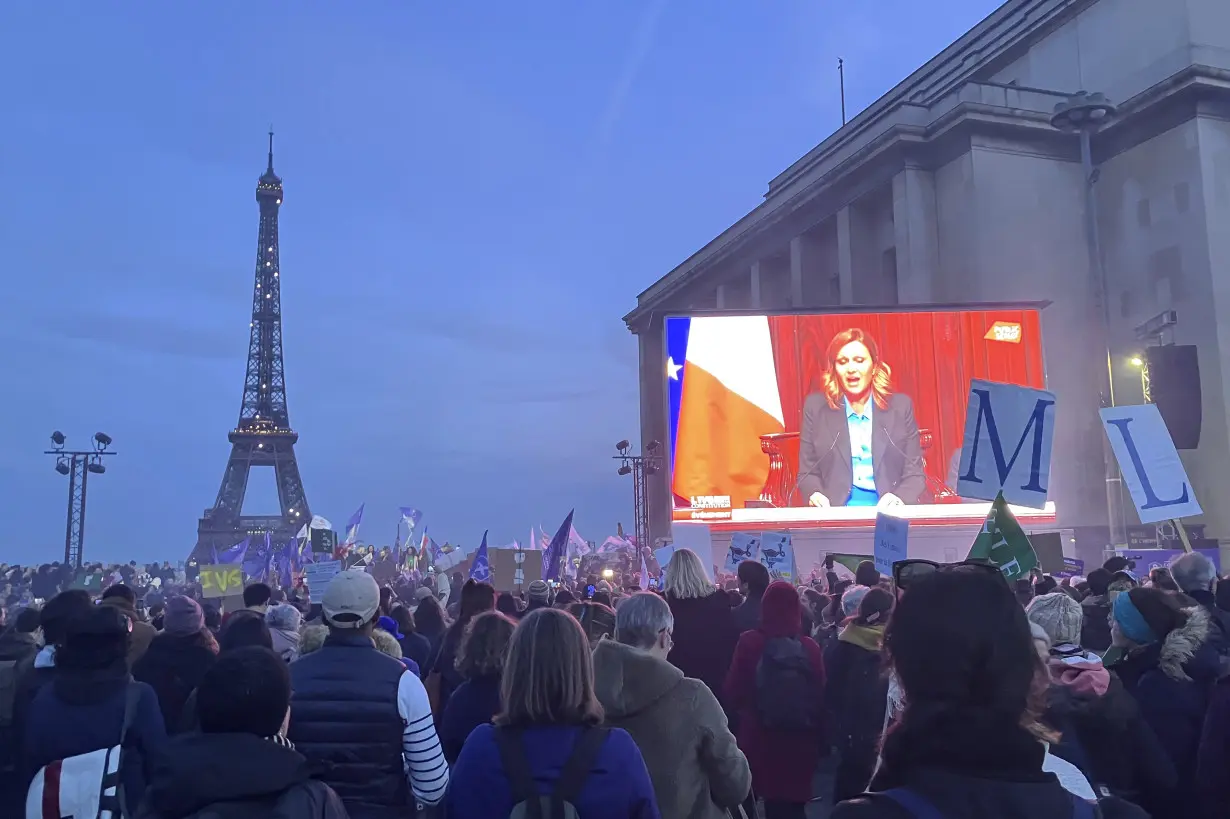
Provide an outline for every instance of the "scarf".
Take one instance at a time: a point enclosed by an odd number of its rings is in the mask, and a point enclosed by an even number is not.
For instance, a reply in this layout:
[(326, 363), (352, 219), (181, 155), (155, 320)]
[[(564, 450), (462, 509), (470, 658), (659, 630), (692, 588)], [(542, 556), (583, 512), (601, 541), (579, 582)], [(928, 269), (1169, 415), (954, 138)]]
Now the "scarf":
[(851, 623), (841, 630), (838, 637), (838, 641), (849, 643), (865, 650), (878, 653), (881, 649), (885, 626), (881, 625), (875, 626), (867, 626)]

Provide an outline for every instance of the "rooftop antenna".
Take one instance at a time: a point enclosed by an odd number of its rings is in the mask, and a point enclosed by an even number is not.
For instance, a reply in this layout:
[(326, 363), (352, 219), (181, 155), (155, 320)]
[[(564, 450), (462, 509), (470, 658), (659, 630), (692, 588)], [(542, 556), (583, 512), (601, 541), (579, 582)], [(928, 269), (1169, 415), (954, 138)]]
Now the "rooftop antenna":
[(837, 63), (839, 77), (841, 113), (842, 125), (844, 126), (847, 122), (844, 83), (844, 59), (839, 57)]
[[(268, 172), (273, 172), (273, 141), (274, 133), (272, 123), (268, 132), (269, 140), (268, 165)], [(844, 102), (843, 104), (843, 112), (844, 110)], [(843, 123), (844, 121), (844, 113), (843, 115)]]

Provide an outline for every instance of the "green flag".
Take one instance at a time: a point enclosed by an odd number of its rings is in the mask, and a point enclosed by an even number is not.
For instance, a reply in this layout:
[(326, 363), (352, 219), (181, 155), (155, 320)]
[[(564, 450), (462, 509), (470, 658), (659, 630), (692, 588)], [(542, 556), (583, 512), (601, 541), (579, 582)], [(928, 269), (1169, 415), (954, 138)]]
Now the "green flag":
[(985, 559), (998, 566), (1009, 581), (1028, 576), (1029, 572), (1038, 566), (1038, 561), (1030, 541), (1011, 512), (1001, 492), (994, 501), (982, 529), (971, 548), (967, 559)]

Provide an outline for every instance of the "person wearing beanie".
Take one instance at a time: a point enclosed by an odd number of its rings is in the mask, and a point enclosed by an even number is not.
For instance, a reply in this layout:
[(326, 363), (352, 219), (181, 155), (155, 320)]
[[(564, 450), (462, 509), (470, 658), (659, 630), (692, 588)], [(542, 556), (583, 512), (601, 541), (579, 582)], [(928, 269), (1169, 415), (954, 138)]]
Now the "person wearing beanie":
[(853, 617), (858, 613), (860, 604), (869, 590), (869, 587), (862, 585), (856, 585), (847, 589), (841, 596), (841, 611), (843, 619)]
[[(379, 650), (375, 641), (381, 594), (376, 580), (366, 571), (351, 568), (332, 577), (321, 596), (322, 615), (329, 632), (322, 647), (290, 663), (292, 702), (287, 736), (307, 759), (323, 771), (323, 781), (335, 789), (351, 815), (365, 819), (391, 819), (413, 813), (417, 805), (436, 805), (443, 799), (450, 777), (438, 740), (427, 692), (418, 675), (409, 672), (403, 662)], [(390, 647), (401, 651), (394, 636), (386, 634)]]
[(191, 693), (199, 684), (205, 673), (216, 660), (218, 644), (213, 635), (205, 628), (203, 611), (197, 601), (185, 596), (175, 596), (167, 601), (163, 618), (164, 630), (151, 641), (149, 648), (133, 667), (132, 674), (136, 680), (148, 683), (157, 694), (165, 725), (170, 732), (175, 732), (185, 725), (184, 707)]
[(1196, 793), (1195, 768), (1211, 690), (1219, 675), (1220, 659), (1209, 639), (1210, 624), (1207, 612), (1198, 605), (1183, 609), (1180, 596), (1159, 589), (1138, 587), (1119, 593), (1112, 605), (1112, 639), (1125, 653), (1112, 667), (1138, 705), (1146, 723), (1151, 726), (1178, 772), (1178, 785), (1157, 802), (1141, 805), (1157, 819), (1201, 816)]
[(522, 619), (531, 612), (539, 608), (545, 608), (550, 607), (550, 587), (544, 580), (535, 580), (530, 583), (527, 593), (528, 603), (525, 610), (516, 615), (517, 619)]
[(295, 607), (288, 604), (280, 604), (271, 607), (266, 613), (265, 619), (270, 631), (273, 650), (286, 662), (291, 662), (299, 657), (300, 629), (302, 622), (302, 613)]
[(888, 690), (887, 678), (881, 673), (883, 636), (894, 602), (892, 593), (878, 587), (863, 591), (855, 614), (826, 649), (824, 663), (827, 679), (825, 687), (825, 707), (833, 728), (834, 743), (840, 754), (833, 785), (833, 804), (856, 796), (864, 791), (874, 771), (879, 740), (883, 728)]
[(1088, 650), (1103, 654), (1111, 647), (1110, 621), (1111, 609), (1108, 595), (1111, 578), (1111, 573), (1102, 567), (1090, 572), (1086, 580), (1090, 594), (1081, 602), (1083, 618), (1080, 644)]
[(252, 816), (299, 816), (320, 819), (346, 819), (348, 814), (339, 796), (325, 783), (312, 779), (313, 768), (284, 736), (289, 713), (290, 677), (286, 662), (267, 647), (249, 646), (227, 651), (205, 675), (198, 690), (199, 731), (174, 737), (153, 767), (144, 807), (136, 819), (175, 819), (203, 815)]
[[(166, 732), (155, 692), (146, 684), (130, 681), (127, 662), (132, 622), (116, 607), (99, 605), (69, 623), (57, 656), (57, 673), (51, 683), (40, 690), (30, 708), (21, 753), (21, 767), (30, 779), (41, 768), (59, 760), (119, 745), (127, 711), (131, 724), (125, 737), (120, 772), (124, 788), (124, 815), (133, 815), (143, 797), (150, 765), (166, 744)], [(46, 778), (35, 779), (31, 790), (37, 800)], [(60, 803), (61, 815), (72, 815), (77, 805)], [(62, 801), (70, 789), (61, 789), (54, 779), (47, 786), (58, 791)]]
[(1084, 618), (1082, 606), (1062, 591), (1054, 591), (1032, 599), (1026, 608), (1027, 616), (1031, 623), (1038, 625), (1046, 635), (1051, 654), (1061, 659), (1073, 657), (1082, 658), (1100, 663), (1100, 657), (1084, 652), (1079, 644)]

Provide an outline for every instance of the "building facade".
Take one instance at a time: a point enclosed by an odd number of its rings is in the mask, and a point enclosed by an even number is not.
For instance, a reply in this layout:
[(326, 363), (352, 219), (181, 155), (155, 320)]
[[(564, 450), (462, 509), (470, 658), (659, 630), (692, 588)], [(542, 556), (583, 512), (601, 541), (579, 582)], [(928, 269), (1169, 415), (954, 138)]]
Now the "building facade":
[[(1175, 310), (1179, 321), (1166, 331), (1165, 343), (1197, 345), (1202, 387), (1202, 434), (1199, 448), (1182, 454), (1204, 509), (1209, 536), (1230, 536), (1230, 507), (1214, 502), (1230, 481), (1230, 374), (1221, 353), (1223, 335), (1230, 341), (1230, 4), (1225, 0), (1011, 0), (774, 179), (758, 206), (646, 290), (624, 322), (639, 337), (642, 441), (666, 440), (664, 316), (675, 311), (722, 309), (801, 310), (834, 306), (1050, 301), (1042, 316), (1048, 385), (1059, 397), (1050, 488), (1064, 528), (1107, 525), (1101, 425), (1096, 413), (1106, 346), (1089, 259), (1085, 214), (1086, 190), (1078, 137), (1052, 126), (1054, 107), (1079, 91), (1104, 94), (1118, 109), (1093, 137), (1094, 188), (1108, 292), (1114, 389), (1117, 403), (1141, 402), (1141, 372), (1129, 361), (1146, 346), (1136, 328), (1164, 311)], [(669, 470), (662, 471), (649, 487), (651, 528), (655, 537), (669, 534)], [(1137, 522), (1128, 501), (1127, 523)]]

